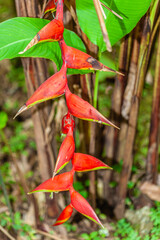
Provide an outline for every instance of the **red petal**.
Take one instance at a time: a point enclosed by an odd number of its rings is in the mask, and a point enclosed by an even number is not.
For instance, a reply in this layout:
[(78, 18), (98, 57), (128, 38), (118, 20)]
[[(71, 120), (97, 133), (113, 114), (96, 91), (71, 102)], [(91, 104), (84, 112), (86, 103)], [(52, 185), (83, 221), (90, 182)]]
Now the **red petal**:
[(66, 87), (66, 93), (65, 93), (67, 105), (69, 112), (74, 116), (81, 119), (86, 120), (98, 122), (103, 124), (112, 126), (116, 128), (118, 128), (107, 119), (92, 106), (86, 101), (85, 101), (79, 97), (74, 94), (71, 93), (67, 85)]
[(112, 169), (107, 165), (103, 163), (103, 162), (96, 158), (92, 156), (85, 154), (79, 153), (75, 153), (72, 160), (72, 164), (74, 168), (75, 171), (80, 172), (95, 170), (102, 169)]
[(70, 129), (60, 148), (56, 164), (54, 172), (54, 175), (58, 173), (72, 158), (75, 150), (75, 145), (73, 136), (73, 132), (72, 129)]
[(53, 178), (51, 178), (47, 180), (41, 184), (29, 193), (29, 194), (37, 192), (52, 192), (67, 191), (72, 186), (73, 182), (73, 175), (74, 171), (69, 171), (71, 172), (68, 172), (58, 175)]
[(71, 203), (72, 205), (76, 210), (90, 219), (103, 227), (102, 223), (101, 223), (96, 214), (92, 208), (86, 200), (86, 199), (82, 197), (79, 193), (74, 190), (73, 187), (71, 189), (70, 187)]
[(43, 83), (40, 86), (33, 94), (29, 99), (24, 106), (22, 106), (15, 116), (14, 118), (18, 116), (20, 114), (25, 111), (29, 108), (36, 104), (40, 103), (44, 101), (58, 97), (64, 94), (65, 92), (67, 82), (66, 73), (66, 66), (64, 63), (61, 69), (61, 70), (52, 76)]
[(34, 93), (29, 99), (26, 103), (26, 105), (28, 108), (38, 103), (51, 99), (61, 96), (63, 94), (64, 94), (67, 81), (66, 74), (66, 69), (65, 65), (63, 65), (60, 71), (55, 74), (48, 79), (43, 83), (41, 85)]
[(56, 4), (58, 0), (49, 0), (45, 8), (44, 13), (45, 15), (46, 13), (51, 11), (52, 12), (56, 10)]
[(55, 19), (54, 19), (45, 26), (38, 32), (39, 38), (39, 42), (42, 41), (59, 41), (61, 38), (62, 40), (64, 28), (63, 23), (62, 21)]
[(30, 42), (25, 49), (21, 52), (18, 54), (23, 54), (25, 52), (33, 46), (40, 42), (45, 41), (59, 41), (63, 36), (64, 28), (62, 20), (54, 19), (41, 29), (36, 35)]
[(73, 207), (70, 205), (72, 204), (69, 205), (65, 208), (57, 219), (53, 226), (56, 226), (62, 224), (68, 220), (71, 216), (73, 211)]
[(67, 134), (70, 128), (72, 129), (72, 132), (75, 127), (75, 122), (72, 117), (72, 116), (69, 112), (63, 117), (62, 122), (62, 133)]
[(64, 3), (63, 5), (64, 1), (65, 0), (59, 0), (57, 3), (56, 15), (56, 19), (63, 21), (63, 7)]
[(85, 69), (96, 70), (113, 72), (121, 74), (122, 73), (117, 72), (117, 71), (110, 68), (104, 65), (91, 56), (79, 50), (72, 47), (66, 45), (63, 39), (59, 42), (60, 44), (60, 45), (62, 52), (63, 59), (65, 60), (67, 64), (67, 68), (80, 69)]

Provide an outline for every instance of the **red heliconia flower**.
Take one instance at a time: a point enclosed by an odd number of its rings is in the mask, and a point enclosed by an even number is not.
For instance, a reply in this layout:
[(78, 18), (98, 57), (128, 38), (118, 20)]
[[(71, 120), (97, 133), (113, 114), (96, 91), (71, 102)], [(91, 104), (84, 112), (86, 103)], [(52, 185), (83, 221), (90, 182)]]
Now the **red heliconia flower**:
[(90, 171), (94, 170), (105, 169), (113, 169), (98, 159), (92, 156), (86, 154), (78, 153), (74, 153), (73, 159), (72, 160), (72, 164), (75, 171), (80, 172)]
[(62, 20), (54, 19), (41, 29), (36, 35), (30, 42), (25, 49), (21, 52), (18, 54), (23, 54), (25, 52), (33, 46), (37, 44), (38, 43), (45, 41), (57, 41), (61, 40), (63, 36), (64, 28)]
[(56, 10), (57, 2), (59, 0), (49, 0), (47, 4), (46, 5), (44, 12), (45, 15), (47, 12), (54, 12)]
[(40, 103), (44, 101), (58, 97), (64, 94), (67, 82), (66, 73), (67, 69), (65, 64), (63, 64), (61, 70), (52, 76), (43, 83), (40, 86), (33, 94), (29, 99), (24, 106), (22, 106), (15, 116), (15, 117), (17, 116), (24, 111), (36, 104)]
[(72, 132), (74, 130), (75, 126), (75, 122), (72, 117), (70, 113), (69, 112), (63, 117), (62, 122), (62, 132), (63, 134), (67, 134), (70, 128), (72, 129)]
[(73, 136), (73, 132), (72, 128), (70, 128), (66, 137), (61, 145), (58, 156), (56, 164), (54, 171), (53, 176), (59, 172), (62, 168), (64, 168), (67, 163), (72, 159), (75, 149), (75, 145)]
[(73, 211), (73, 207), (71, 204), (69, 205), (65, 208), (57, 219), (55, 223), (52, 225), (55, 226), (65, 223), (71, 216)]
[(56, 15), (56, 19), (63, 21), (63, 12), (64, 0), (58, 0), (57, 4)]
[(107, 119), (100, 113), (91, 105), (86, 101), (85, 101), (76, 95), (71, 93), (68, 87), (68, 85), (66, 85), (66, 91), (65, 93), (67, 106), (69, 111), (72, 115), (76, 117), (84, 120), (93, 121), (107, 125), (109, 125), (119, 129), (119, 128), (112, 123)]
[(65, 62), (66, 62), (67, 66), (67, 68), (80, 69), (98, 70), (103, 71), (114, 72), (120, 74), (122, 74), (121, 73), (106, 66), (101, 63), (91, 56), (79, 50), (69, 46), (67, 46), (63, 39), (59, 42), (62, 52), (62, 57)]
[(69, 191), (70, 191), (71, 199), (71, 204), (73, 207), (74, 208), (79, 212), (90, 219), (98, 224), (102, 227), (103, 227), (103, 226), (96, 214), (85, 198), (83, 197), (71, 187)]
[(72, 169), (70, 172), (66, 172), (62, 174), (58, 175), (53, 178), (51, 178), (47, 180), (41, 184), (29, 193), (30, 194), (37, 192), (54, 192), (65, 191), (69, 190), (73, 183), (73, 176), (74, 172)]
[(56, 19), (61, 20), (63, 20), (63, 6), (64, 0), (49, 0), (46, 6), (44, 11), (44, 15), (43, 16), (47, 13), (56, 11)]

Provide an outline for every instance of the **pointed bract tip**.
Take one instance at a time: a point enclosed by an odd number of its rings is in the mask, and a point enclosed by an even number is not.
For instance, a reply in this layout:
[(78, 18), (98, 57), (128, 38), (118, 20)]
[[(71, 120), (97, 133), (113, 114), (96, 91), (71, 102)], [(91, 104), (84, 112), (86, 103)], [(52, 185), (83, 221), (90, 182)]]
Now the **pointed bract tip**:
[(109, 170), (113, 170), (113, 168), (108, 166), (107, 170), (108, 169)]
[(100, 225), (103, 229), (105, 228), (101, 222)]
[[(120, 128), (116, 126), (116, 125), (109, 121), (106, 125), (113, 127), (119, 130), (120, 130)], [(103, 121), (98, 121), (98, 123), (103, 124)], [(105, 123), (105, 122), (104, 121), (104, 123)]]
[(121, 129), (112, 123), (112, 125), (110, 125), (119, 130)]
[(14, 119), (23, 112), (27, 110), (28, 109), (26, 105), (23, 105), (16, 114), (13, 118)]
[(120, 72), (110, 68), (104, 65), (102, 69), (102, 71), (106, 71), (111, 72), (118, 74), (122, 76), (124, 76), (126, 75)]
[(116, 71), (116, 73), (122, 76), (124, 76), (126, 75), (118, 71)]
[(53, 172), (52, 178), (52, 182), (53, 181), (56, 174), (56, 172)]
[(19, 54), (23, 54), (24, 53), (33, 46), (37, 44), (39, 42), (40, 38), (40, 37), (38, 33), (36, 35), (29, 43), (23, 51), (19, 52)]

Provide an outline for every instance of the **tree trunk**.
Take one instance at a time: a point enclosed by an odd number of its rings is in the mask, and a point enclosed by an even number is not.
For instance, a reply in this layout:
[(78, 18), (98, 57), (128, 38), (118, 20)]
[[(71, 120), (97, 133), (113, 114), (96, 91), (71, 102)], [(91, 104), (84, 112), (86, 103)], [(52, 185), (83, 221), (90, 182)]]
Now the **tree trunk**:
[(131, 170), (133, 159), (133, 149), (136, 131), (137, 121), (140, 102), (140, 100), (143, 88), (148, 62), (149, 57), (151, 48), (149, 47), (151, 36), (150, 14), (149, 13), (146, 15), (143, 27), (143, 31), (141, 39), (140, 50), (138, 57), (138, 62), (136, 75), (136, 79), (135, 83), (133, 87), (133, 92), (131, 100), (130, 112), (127, 111), (123, 112), (123, 116), (127, 116), (129, 113), (129, 123), (126, 138), (125, 148), (123, 161), (123, 165), (120, 179), (119, 183), (118, 194), (118, 201), (115, 210), (115, 214), (118, 219), (122, 218), (124, 216), (125, 204), (125, 200), (127, 192), (127, 183), (131, 174)]
[[(119, 64), (119, 68), (120, 72), (124, 73), (125, 76), (118, 75), (115, 80), (115, 84), (112, 96), (111, 120), (116, 126), (118, 126), (120, 122), (121, 116), (121, 111), (122, 101), (126, 84), (130, 56), (131, 44), (131, 36), (127, 35), (122, 41), (120, 49)], [(117, 152), (117, 148), (121, 146), (119, 142), (118, 143), (119, 138), (118, 138), (121, 131), (122, 130), (118, 131), (114, 128), (112, 128), (106, 127), (105, 142), (105, 147), (107, 159), (111, 160), (110, 161), (109, 163), (111, 167), (115, 161), (117, 161), (118, 156)], [(103, 178), (104, 184), (104, 196), (110, 206), (114, 204), (113, 198), (115, 197), (115, 193), (113, 194), (114, 196), (111, 195), (113, 191), (111, 190), (114, 190), (109, 187), (109, 183), (111, 179), (114, 174), (114, 171), (105, 171), (104, 174)]]

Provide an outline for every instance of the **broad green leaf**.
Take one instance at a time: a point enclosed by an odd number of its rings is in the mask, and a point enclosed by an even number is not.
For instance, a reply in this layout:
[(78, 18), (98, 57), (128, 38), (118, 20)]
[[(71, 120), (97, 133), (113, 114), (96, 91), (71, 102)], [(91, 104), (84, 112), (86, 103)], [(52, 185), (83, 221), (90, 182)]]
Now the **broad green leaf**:
[[(7, 59), (11, 59), (17, 57), (33, 57), (46, 58), (51, 60), (55, 62), (59, 71), (62, 64), (61, 53), (60, 48), (58, 42), (46, 42), (40, 43), (34, 46), (22, 55), (19, 55), (19, 52), (22, 51), (33, 38), (39, 30), (49, 23), (49, 20), (46, 20), (37, 18), (17, 17), (0, 23), (0, 60)], [(73, 32), (69, 30), (65, 29), (64, 32), (64, 38), (67, 45), (74, 47), (80, 50), (85, 52), (86, 50), (84, 45), (80, 38)], [(72, 70), (72, 69), (67, 72), (70, 73), (82, 73), (87, 71)]]
[[(140, 19), (146, 12), (150, 6), (151, 0), (112, 0), (106, 1), (108, 0), (102, 0), (102, 2), (120, 15), (124, 19), (122, 20), (120, 19), (107, 10), (107, 9), (103, 7), (104, 11), (106, 14), (106, 18), (105, 22), (111, 44), (113, 45), (124, 36), (130, 32), (136, 25)], [(94, 5), (93, 0), (76, 0), (76, 9), (79, 23), (82, 30), (87, 36), (90, 40), (90, 41), (99, 46), (102, 52), (106, 49), (105, 42), (104, 44), (102, 34), (97, 15), (95, 9)]]
[(0, 114), (0, 129), (6, 128), (5, 127), (6, 125), (8, 120), (8, 116), (5, 112), (1, 111)]

